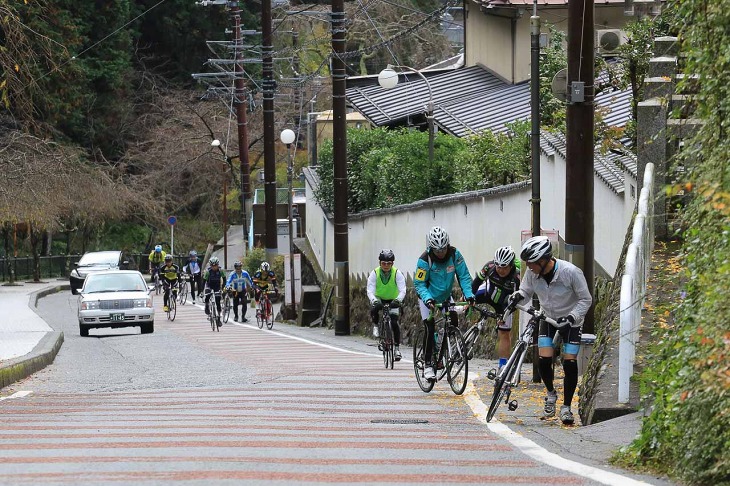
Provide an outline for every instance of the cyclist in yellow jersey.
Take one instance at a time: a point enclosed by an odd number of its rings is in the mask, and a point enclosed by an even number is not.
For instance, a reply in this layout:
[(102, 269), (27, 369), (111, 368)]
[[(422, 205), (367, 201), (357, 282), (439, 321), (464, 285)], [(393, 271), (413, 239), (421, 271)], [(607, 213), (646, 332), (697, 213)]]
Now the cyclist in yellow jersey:
[(269, 285), (273, 285), (274, 290), (278, 295), (278, 288), (275, 273), (270, 268), (270, 264), (267, 262), (262, 262), (259, 270), (253, 276), (255, 304), (258, 306), (262, 293), (268, 290)]
[(158, 271), (159, 267), (165, 262), (166, 252), (162, 251), (162, 246), (158, 244), (150, 254), (148, 258), (149, 262), (149, 270), (150, 276), (153, 281), (154, 275)]
[(390, 304), (391, 325), (395, 344), (395, 360), (399, 361), (402, 357), (399, 347), (400, 339), (400, 327), (398, 323), (400, 305), (405, 297), (406, 291), (405, 277), (400, 270), (393, 266), (394, 260), (394, 252), (389, 249), (383, 249), (379, 255), (379, 266), (370, 273), (367, 283), (367, 294), (371, 304), (371, 316), (373, 324), (373, 334), (378, 338), (378, 325), (379, 315), (384, 303)]
[(160, 279), (163, 283), (164, 289), (164, 311), (167, 312), (169, 308), (170, 289), (177, 285), (180, 275), (179, 267), (173, 263), (173, 259), (172, 255), (165, 255), (165, 265), (159, 268), (160, 275)]

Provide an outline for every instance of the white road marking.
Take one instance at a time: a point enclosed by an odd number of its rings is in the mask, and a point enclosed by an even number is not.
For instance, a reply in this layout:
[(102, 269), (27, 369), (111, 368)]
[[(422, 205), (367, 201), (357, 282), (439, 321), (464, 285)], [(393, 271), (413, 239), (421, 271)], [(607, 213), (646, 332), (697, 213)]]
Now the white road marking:
[(603, 484), (614, 486), (648, 486), (648, 483), (640, 481), (564, 458), (543, 448), (531, 440), (513, 431), (507, 426), (497, 421), (486, 422), (487, 406), (482, 401), (471, 379), (463, 397), (479, 421), (485, 424), (492, 432), (506, 440), (526, 455), (535, 460), (556, 468), (584, 477)]
[(0, 396), (0, 401), (16, 398), (22, 398), (32, 394), (34, 392), (30, 391), (19, 391), (9, 396), (1, 397)]

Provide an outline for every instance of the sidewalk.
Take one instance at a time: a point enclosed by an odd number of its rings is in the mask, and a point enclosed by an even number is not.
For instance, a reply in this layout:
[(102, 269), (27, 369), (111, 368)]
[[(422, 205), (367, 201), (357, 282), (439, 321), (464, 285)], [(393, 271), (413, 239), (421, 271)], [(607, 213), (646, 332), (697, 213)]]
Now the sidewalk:
[(39, 297), (68, 288), (68, 283), (61, 280), (49, 279), (39, 283), (21, 282), (14, 286), (0, 285), (0, 308), (3, 316), (0, 320), (0, 388), (25, 378), (52, 363), (63, 341), (63, 333), (54, 331), (33, 310)]

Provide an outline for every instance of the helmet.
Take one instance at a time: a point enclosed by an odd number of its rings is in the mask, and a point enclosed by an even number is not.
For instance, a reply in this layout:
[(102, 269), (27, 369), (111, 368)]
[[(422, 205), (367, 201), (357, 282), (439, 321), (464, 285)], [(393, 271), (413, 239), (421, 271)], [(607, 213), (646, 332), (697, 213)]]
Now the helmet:
[(427, 238), (428, 247), (433, 250), (441, 250), (446, 248), (449, 244), (449, 237), (445, 230), (438, 226), (434, 226), (428, 233)]
[(192, 249), (189, 253), (189, 256), (192, 257), (197, 257), (197, 251), (193, 250)]
[(379, 260), (382, 261), (390, 262), (394, 262), (395, 257), (393, 251), (389, 249), (382, 249), (379, 255)]
[(535, 262), (542, 258), (546, 257), (548, 258), (552, 257), (552, 245), (547, 236), (536, 236), (529, 239), (523, 244), (520, 255), (522, 260), (524, 260), (529, 263)]
[(166, 262), (171, 261), (173, 260), (173, 256), (169, 254), (167, 254), (164, 259)]
[(158, 245), (155, 246), (154, 250), (156, 253), (160, 253), (162, 250), (162, 246), (158, 244)]
[(214, 256), (209, 259), (210, 266), (211, 265), (219, 265), (220, 263), (219, 258)]
[(238, 261), (235, 261), (234, 264), (234, 268), (238, 268), (242, 267), (242, 262)]
[(268, 272), (270, 269), (270, 265), (269, 263), (264, 261), (264, 262), (261, 263), (260, 268), (262, 272)]
[(495, 252), (494, 261), (495, 264), (502, 267), (510, 265), (514, 262), (515, 258), (515, 253), (511, 246), (505, 246), (500, 248)]

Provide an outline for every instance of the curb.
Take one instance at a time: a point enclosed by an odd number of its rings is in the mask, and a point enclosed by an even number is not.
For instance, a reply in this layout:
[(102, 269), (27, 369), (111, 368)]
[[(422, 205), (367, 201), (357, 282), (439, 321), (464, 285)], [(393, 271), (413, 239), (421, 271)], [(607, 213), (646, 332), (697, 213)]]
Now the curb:
[[(33, 349), (32, 351), (24, 356), (12, 359), (0, 364), (0, 389), (24, 379), (50, 365), (55, 359), (64, 341), (64, 337), (63, 332), (57, 331), (53, 331), (47, 333)], [(31, 294), (29, 303), (32, 308), (36, 308), (38, 299), (56, 292), (70, 289), (70, 285), (66, 284), (53, 287), (38, 291)]]

